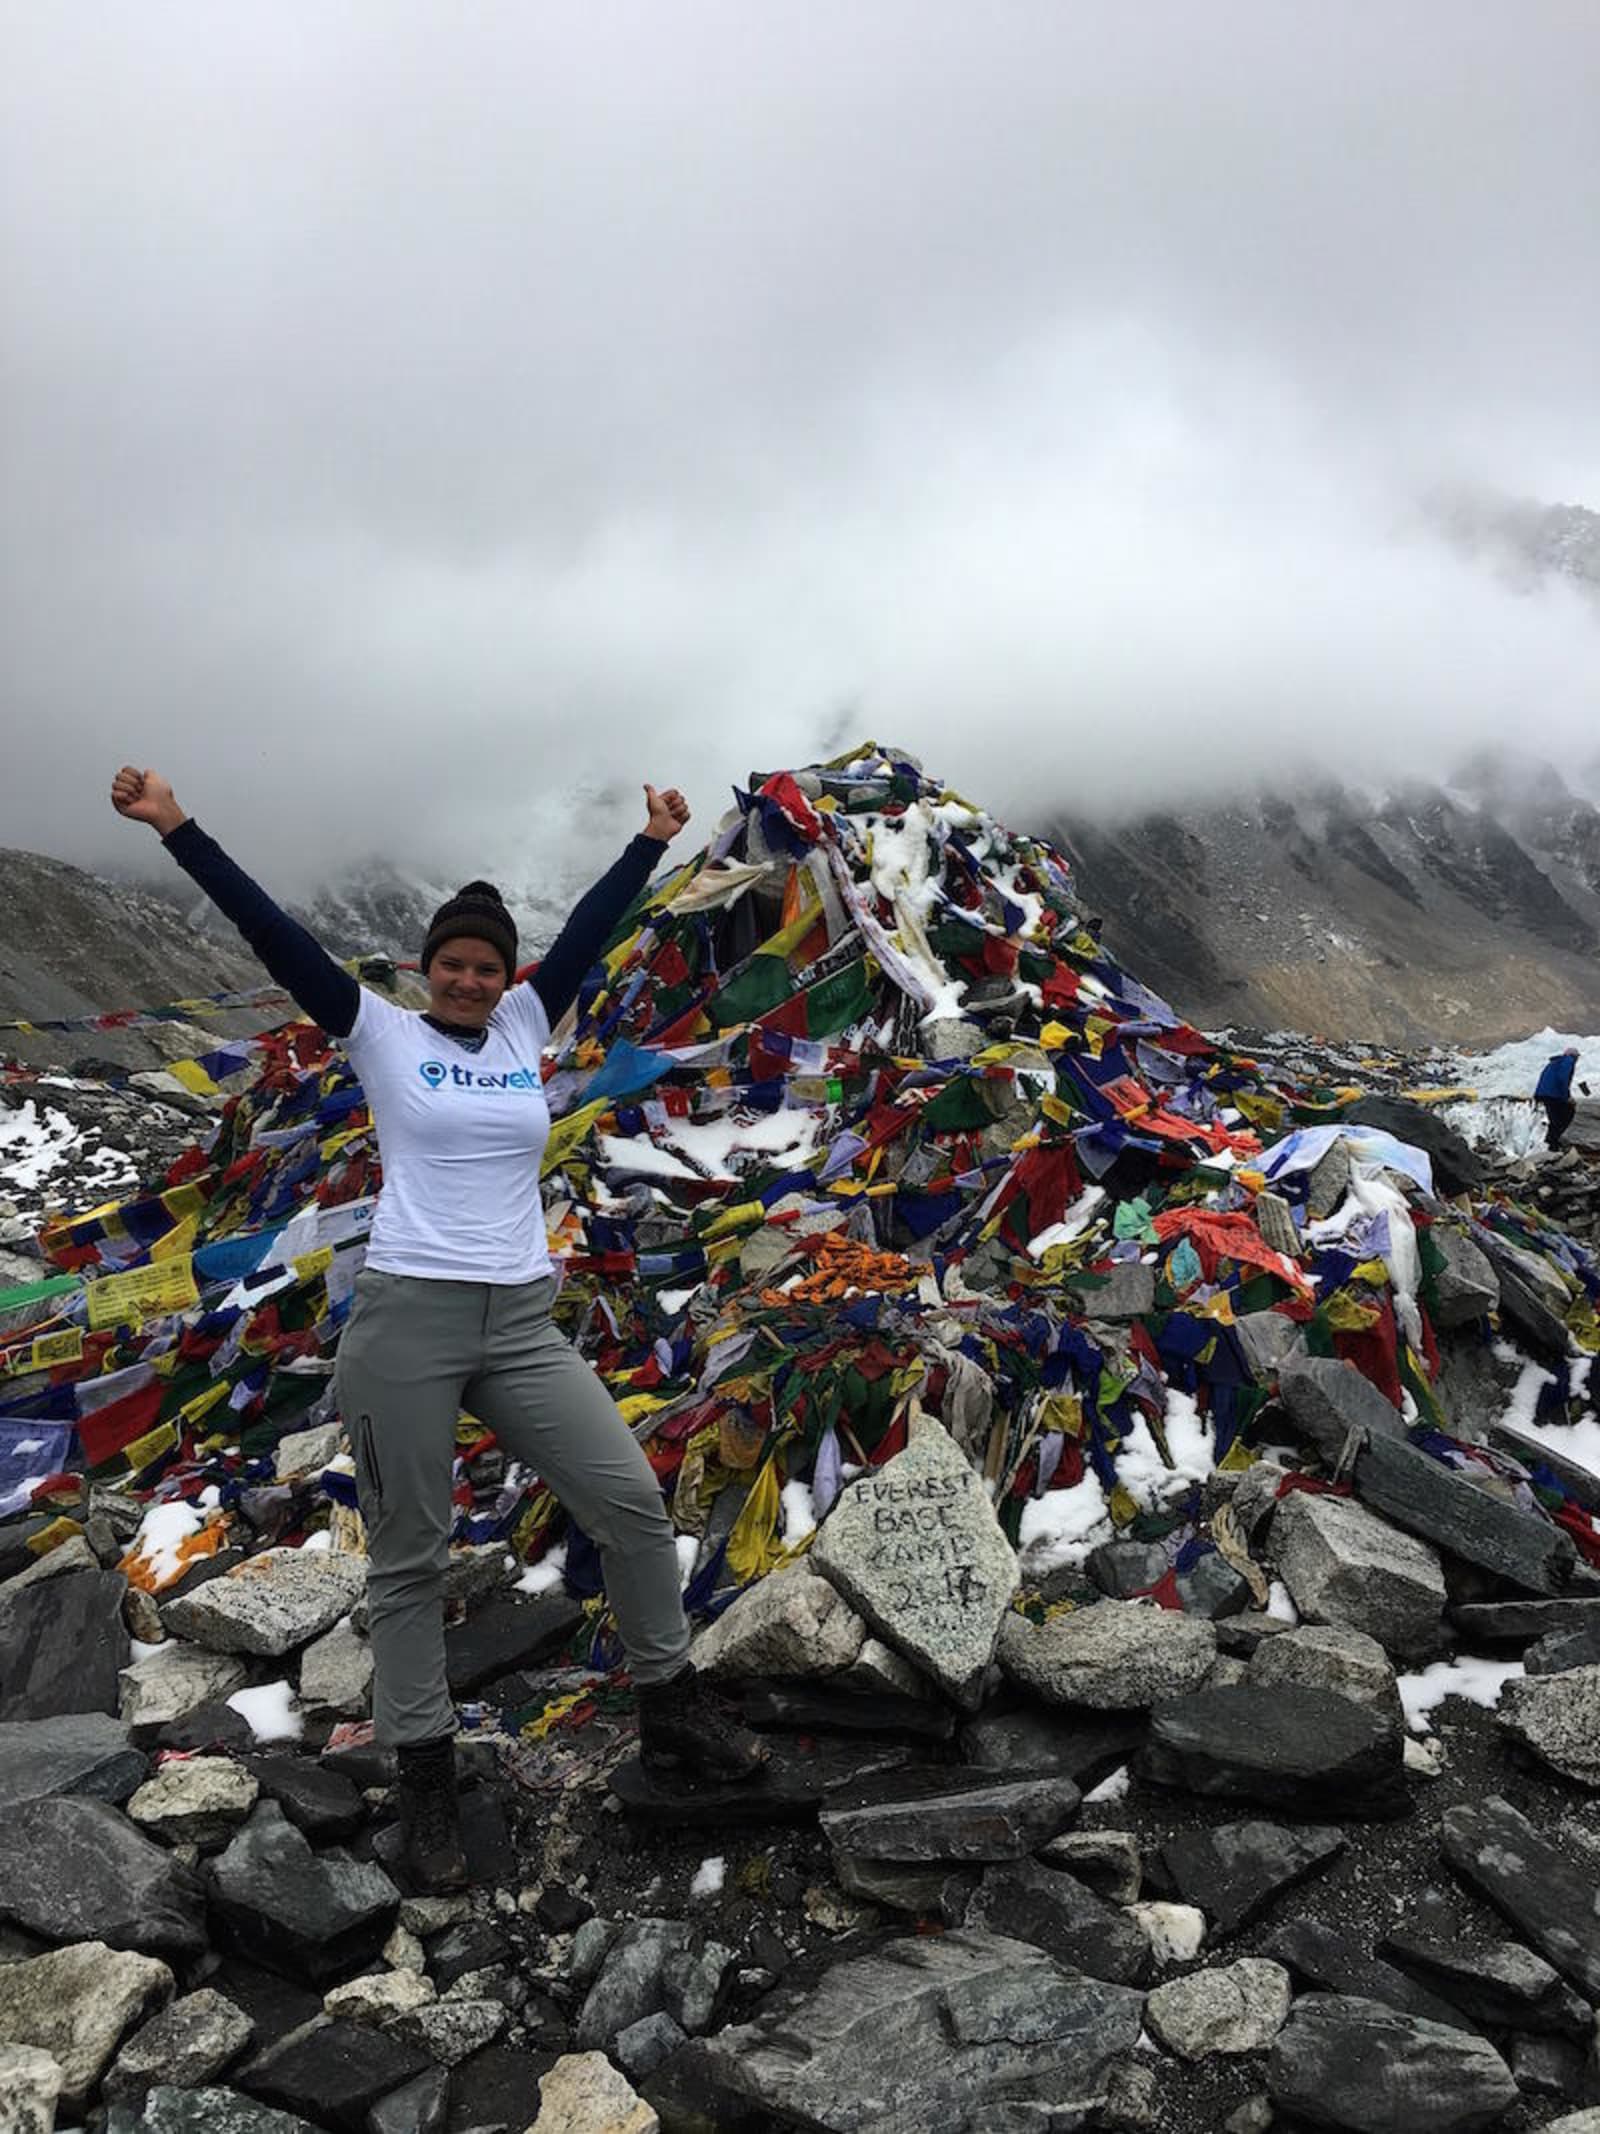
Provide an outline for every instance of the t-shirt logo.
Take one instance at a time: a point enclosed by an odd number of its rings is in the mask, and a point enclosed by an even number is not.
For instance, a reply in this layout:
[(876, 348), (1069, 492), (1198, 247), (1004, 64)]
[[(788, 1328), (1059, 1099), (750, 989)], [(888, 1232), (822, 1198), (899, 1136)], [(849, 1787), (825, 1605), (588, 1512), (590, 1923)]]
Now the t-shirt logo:
[(536, 1070), (523, 1066), (507, 1072), (490, 1072), (431, 1059), (418, 1062), (418, 1072), (429, 1088), (436, 1091), (447, 1086), (460, 1089), (506, 1091), (536, 1091), (542, 1088), (542, 1080)]
[(431, 1059), (420, 1062), (419, 1071), (426, 1084), (436, 1089), (447, 1079), (448, 1070), (445, 1063)]

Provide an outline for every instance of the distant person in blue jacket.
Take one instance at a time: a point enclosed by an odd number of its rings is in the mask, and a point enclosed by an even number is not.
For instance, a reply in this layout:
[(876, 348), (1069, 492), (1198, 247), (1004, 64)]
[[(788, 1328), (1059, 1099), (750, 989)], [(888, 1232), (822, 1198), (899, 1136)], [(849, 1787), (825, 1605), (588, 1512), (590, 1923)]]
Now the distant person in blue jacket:
[[(1577, 1112), (1571, 1093), (1579, 1051), (1576, 1046), (1569, 1046), (1562, 1052), (1552, 1056), (1544, 1066), (1534, 1092), (1535, 1098), (1544, 1108), (1547, 1120), (1547, 1145), (1552, 1149), (1558, 1149)], [(1583, 1094), (1589, 1095), (1589, 1085), (1585, 1082), (1578, 1084)]]

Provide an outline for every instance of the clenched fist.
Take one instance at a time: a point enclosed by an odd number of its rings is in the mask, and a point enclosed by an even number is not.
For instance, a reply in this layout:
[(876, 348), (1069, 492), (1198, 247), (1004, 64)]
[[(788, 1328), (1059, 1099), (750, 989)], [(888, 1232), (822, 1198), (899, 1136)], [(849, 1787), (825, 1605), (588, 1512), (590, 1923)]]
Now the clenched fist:
[(187, 818), (176, 800), (171, 785), (152, 769), (141, 770), (125, 765), (115, 774), (111, 789), (112, 804), (118, 813), (132, 820), (147, 823), (165, 837)]

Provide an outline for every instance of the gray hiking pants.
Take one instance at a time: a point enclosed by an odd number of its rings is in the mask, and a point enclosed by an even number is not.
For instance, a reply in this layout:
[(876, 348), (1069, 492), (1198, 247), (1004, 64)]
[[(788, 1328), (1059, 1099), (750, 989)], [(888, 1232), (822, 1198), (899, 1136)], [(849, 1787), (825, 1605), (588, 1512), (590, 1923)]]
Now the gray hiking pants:
[(366, 1270), (357, 1278), (355, 1302), (338, 1351), (336, 1389), (353, 1448), (369, 1555), (368, 1616), (375, 1666), (375, 1738), (387, 1745), (419, 1743), (447, 1735), (456, 1724), (445, 1671), (442, 1590), (453, 1513), (450, 1496), (455, 1429), (462, 1407), (488, 1425), (508, 1455), (533, 1467), (601, 1551), (606, 1587), (635, 1681), (644, 1686), (670, 1680), (687, 1657), (690, 1636), (681, 1601), (676, 1546), (656, 1477), (602, 1382), (549, 1316), (557, 1285), (552, 1277), (517, 1286), (425, 1279)]

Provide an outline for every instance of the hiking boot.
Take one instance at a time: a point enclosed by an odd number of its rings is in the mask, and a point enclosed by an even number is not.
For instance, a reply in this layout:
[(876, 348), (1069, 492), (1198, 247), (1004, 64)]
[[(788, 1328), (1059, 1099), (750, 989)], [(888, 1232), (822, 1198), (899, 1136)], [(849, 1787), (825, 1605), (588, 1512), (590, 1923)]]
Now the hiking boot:
[(465, 1889), (469, 1876), (461, 1844), (456, 1788), (453, 1735), (431, 1742), (398, 1748), (398, 1803), (404, 1867), (422, 1894), (443, 1894)]
[(768, 1747), (741, 1724), (726, 1701), (711, 1690), (688, 1663), (675, 1677), (663, 1684), (638, 1689), (641, 1763), (652, 1776), (674, 1773), (724, 1781), (751, 1778), (767, 1762)]

